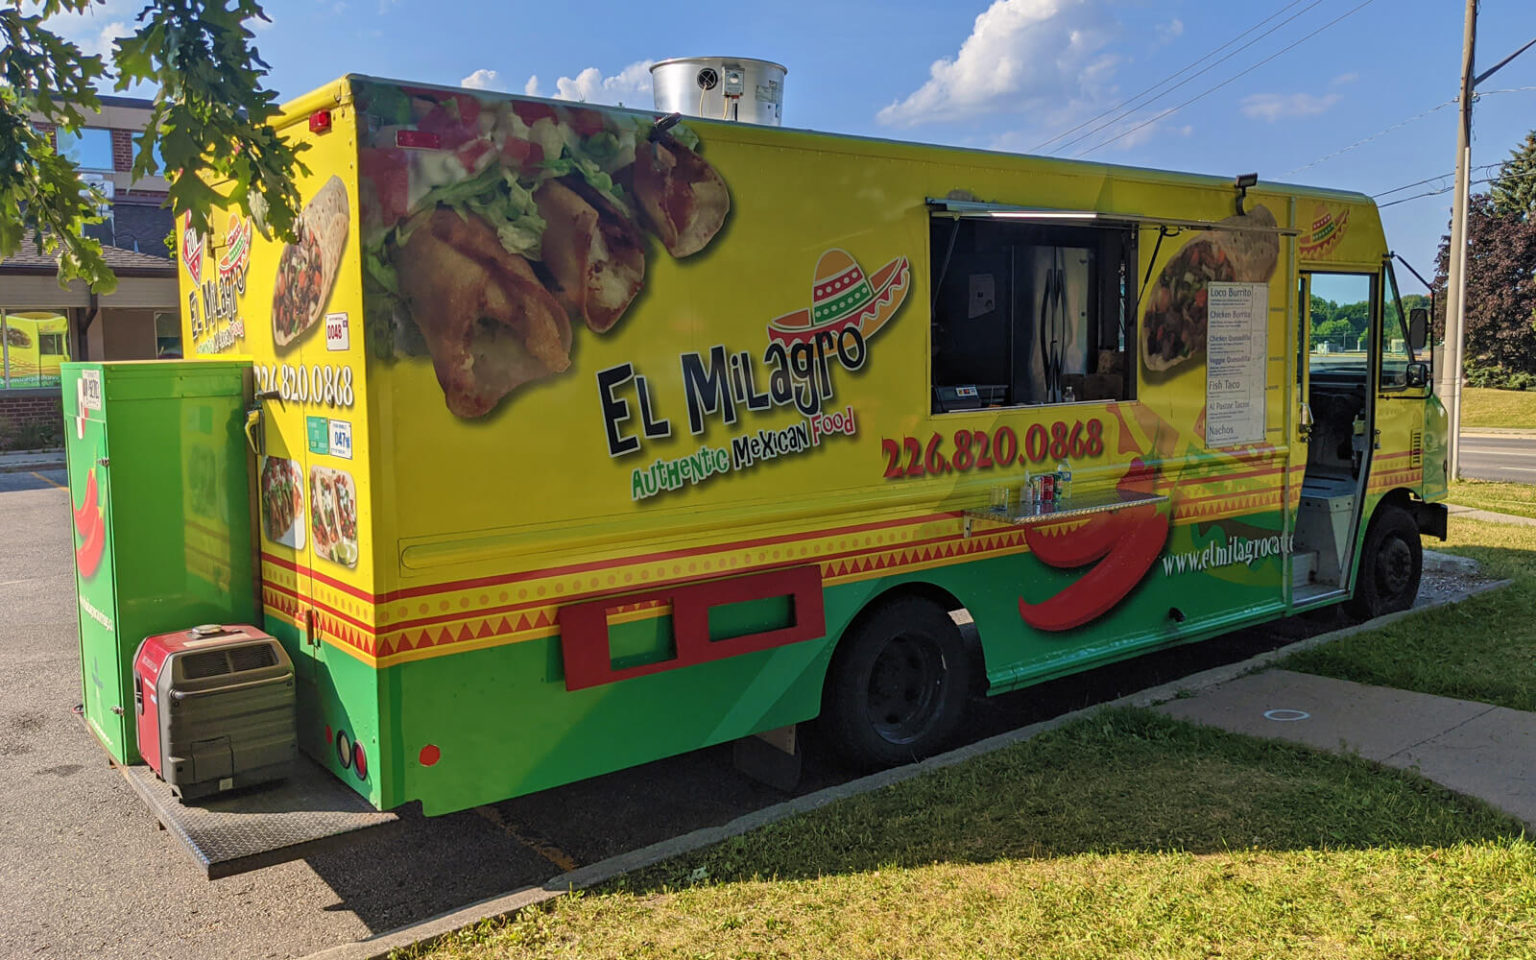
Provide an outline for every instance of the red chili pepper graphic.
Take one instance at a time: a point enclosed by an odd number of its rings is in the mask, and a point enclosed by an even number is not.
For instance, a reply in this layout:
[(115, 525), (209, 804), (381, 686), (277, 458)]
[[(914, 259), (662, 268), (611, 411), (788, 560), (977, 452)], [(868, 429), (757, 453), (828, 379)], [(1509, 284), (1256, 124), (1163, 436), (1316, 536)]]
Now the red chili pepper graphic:
[(85, 487), (84, 496), (81, 506), (73, 509), (75, 531), (82, 537), (88, 536), (91, 528), (97, 521), (92, 518), (99, 518), (98, 489), (94, 466), (88, 473)]
[(1052, 567), (1068, 569), (1084, 566), (1105, 556), (1130, 529), (1155, 519), (1156, 505), (1149, 504), (1110, 511), (1096, 515), (1080, 527), (1064, 531), (1060, 525), (1027, 527), (1025, 531), (1026, 543), (1037, 558)]
[(83, 578), (90, 578), (97, 570), (104, 552), (105, 526), (98, 510), (95, 517), (95, 522), (85, 537), (85, 542), (75, 550), (78, 571)]
[(1076, 529), (1064, 530), (1061, 525), (1025, 527), (1025, 540), (1032, 554), (1047, 565), (1062, 569), (1080, 567), (1099, 559), (1107, 553), (1123, 531), (1118, 512), (1098, 514)]
[(1150, 495), (1154, 492), (1154, 486), (1156, 475), (1152, 467), (1139, 457), (1132, 460), (1127, 472), (1117, 484), (1117, 489), (1123, 493), (1134, 493)]
[(1156, 513), (1152, 517), (1126, 529), (1107, 556), (1081, 578), (1052, 597), (1038, 604), (1029, 604), (1021, 598), (1019, 604), (1021, 617), (1030, 626), (1043, 631), (1065, 631), (1085, 624), (1106, 613), (1122, 600), (1146, 574), (1161, 551), (1168, 535), (1169, 521), (1166, 513)]

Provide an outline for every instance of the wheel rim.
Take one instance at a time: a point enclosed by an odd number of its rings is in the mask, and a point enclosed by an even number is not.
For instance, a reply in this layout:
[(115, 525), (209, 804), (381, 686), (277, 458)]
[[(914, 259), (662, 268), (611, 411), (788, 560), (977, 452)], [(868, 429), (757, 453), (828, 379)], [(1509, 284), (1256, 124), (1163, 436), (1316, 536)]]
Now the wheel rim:
[(1385, 599), (1397, 599), (1406, 592), (1412, 579), (1413, 565), (1412, 551), (1408, 544), (1402, 540), (1394, 537), (1383, 543), (1377, 555), (1376, 570), (1376, 578), (1379, 594)]
[(944, 673), (944, 659), (938, 645), (926, 637), (903, 634), (892, 638), (876, 658), (871, 670), (868, 692), (868, 715), (873, 729), (886, 741), (899, 744), (914, 742), (926, 732), (937, 716)]

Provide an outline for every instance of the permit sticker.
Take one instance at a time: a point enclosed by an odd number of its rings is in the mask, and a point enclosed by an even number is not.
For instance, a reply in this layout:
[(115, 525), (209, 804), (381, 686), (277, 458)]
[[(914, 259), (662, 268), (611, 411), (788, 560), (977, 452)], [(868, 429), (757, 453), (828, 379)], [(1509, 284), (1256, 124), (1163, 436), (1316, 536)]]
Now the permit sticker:
[(309, 452), (313, 454), (326, 455), (330, 454), (330, 436), (327, 419), (323, 417), (309, 416), (306, 419), (306, 430)]
[(326, 346), (328, 351), (344, 351), (350, 349), (350, 338), (348, 316), (346, 312), (328, 313), (325, 317), (325, 330)]
[(350, 421), (330, 419), (329, 449), (330, 455), (348, 460), (352, 459), (352, 426)]

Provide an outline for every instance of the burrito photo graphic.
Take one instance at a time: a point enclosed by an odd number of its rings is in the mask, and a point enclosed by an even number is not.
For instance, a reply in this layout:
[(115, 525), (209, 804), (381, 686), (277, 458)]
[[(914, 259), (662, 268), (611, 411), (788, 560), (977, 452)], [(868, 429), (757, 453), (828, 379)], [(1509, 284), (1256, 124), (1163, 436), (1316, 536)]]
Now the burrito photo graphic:
[(1140, 330), (1141, 356), (1146, 370), (1163, 373), (1205, 354), (1208, 317), (1207, 286), (1213, 282), (1268, 283), (1278, 262), (1279, 236), (1274, 215), (1261, 204), (1245, 215), (1224, 218), (1215, 229), (1188, 241), (1162, 269), (1155, 284), (1148, 291)]
[[(364, 191), (362, 213), (369, 352), (382, 360), (429, 355), (450, 411), (462, 418), (484, 417), (523, 384), (560, 374), (570, 368), (573, 326), (604, 335), (613, 330), (645, 287), (648, 232), (675, 258), (694, 254), (707, 247), (724, 224), (731, 203), (723, 178), (697, 153), (698, 137), (679, 125), (651, 140), (653, 120), (585, 108), (471, 95), (464, 92), (371, 86), (361, 96), (372, 133), (360, 156), (360, 173), (372, 189)], [(424, 131), (438, 147), (400, 148), (399, 142), (419, 143)]]
[(286, 348), (320, 321), (334, 286), (349, 231), (350, 213), (345, 185), (337, 175), (328, 179), (303, 208), (296, 224), (297, 242), (285, 246), (279, 261), (272, 303), (273, 339), (279, 349)]

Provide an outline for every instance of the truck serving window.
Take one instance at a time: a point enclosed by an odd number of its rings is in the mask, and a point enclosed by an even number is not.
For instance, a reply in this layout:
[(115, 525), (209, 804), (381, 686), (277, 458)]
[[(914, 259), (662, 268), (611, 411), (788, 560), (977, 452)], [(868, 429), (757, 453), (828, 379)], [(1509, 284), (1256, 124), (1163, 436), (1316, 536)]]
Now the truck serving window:
[(1135, 231), (1127, 226), (1087, 226), (935, 216), (931, 223), (932, 333), (932, 410), (938, 413), (989, 407), (1131, 399), (1134, 388), (1134, 366), (1127, 362), (1128, 345), (1134, 344), (1135, 284)]

